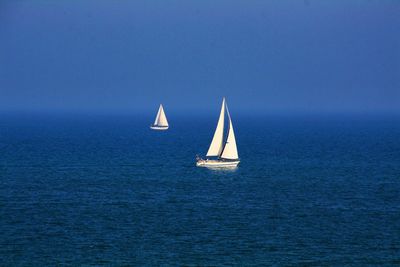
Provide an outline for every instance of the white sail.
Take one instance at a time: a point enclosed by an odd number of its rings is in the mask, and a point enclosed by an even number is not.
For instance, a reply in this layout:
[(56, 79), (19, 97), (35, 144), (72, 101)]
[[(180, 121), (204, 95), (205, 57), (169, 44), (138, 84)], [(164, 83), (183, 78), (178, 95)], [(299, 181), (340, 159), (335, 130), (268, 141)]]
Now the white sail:
[(159, 120), (161, 108), (161, 104), (160, 106), (157, 113), (155, 120), (153, 125), (157, 125), (157, 124)]
[(223, 98), (223, 100), (220, 114), (216, 129), (211, 143), (209, 149), (207, 153), (207, 156), (220, 156), (223, 148), (223, 137), (224, 127), (225, 107), (225, 98)]
[(154, 124), (156, 126), (161, 126), (165, 127), (168, 126), (168, 122), (163, 108), (162, 104), (161, 104), (158, 111)]
[(236, 144), (235, 136), (234, 132), (231, 118), (227, 106), (226, 106), (229, 122), (229, 129), (228, 136), (226, 141), (225, 146), (222, 153), (221, 158), (226, 159), (235, 159), (235, 160), (239, 158)]

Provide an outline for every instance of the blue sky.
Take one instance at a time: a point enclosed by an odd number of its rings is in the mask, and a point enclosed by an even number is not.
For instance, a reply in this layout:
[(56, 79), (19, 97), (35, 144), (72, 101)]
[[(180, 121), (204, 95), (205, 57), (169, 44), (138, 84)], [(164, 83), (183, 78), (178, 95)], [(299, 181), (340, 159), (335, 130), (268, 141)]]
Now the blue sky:
[(222, 96), (226, 96), (232, 110), (275, 112), (400, 112), (400, 0), (318, 1), (309, 0), (301, 1), (276, 0), (272, 1), (223, 1), (219, 0), (191, 1), (186, 0), (134, 1), (115, 1), (95, 0), (91, 1), (41, 0), (34, 1), (0, 0), (0, 110), (69, 111), (123, 111), (154, 110), (161, 101), (169, 110), (186, 111), (206, 110), (219, 105)]

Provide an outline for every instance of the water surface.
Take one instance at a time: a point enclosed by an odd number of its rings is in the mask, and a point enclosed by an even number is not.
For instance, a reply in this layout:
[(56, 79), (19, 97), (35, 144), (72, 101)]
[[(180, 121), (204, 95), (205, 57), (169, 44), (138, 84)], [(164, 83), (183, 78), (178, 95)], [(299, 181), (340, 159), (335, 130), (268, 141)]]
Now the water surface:
[(61, 115), (41, 116), (3, 115), (0, 120), (0, 265), (142, 265), (316, 265), (400, 265), (400, 120), (395, 118), (339, 117), (320, 118), (292, 117), (239, 117), (232, 114), (241, 162), (235, 171), (217, 171), (194, 167), (195, 155), (206, 153), (216, 124), (217, 116), (189, 118), (169, 116), (171, 127), (167, 132), (150, 131), (148, 127), (153, 120), (152, 116), (71, 116)]

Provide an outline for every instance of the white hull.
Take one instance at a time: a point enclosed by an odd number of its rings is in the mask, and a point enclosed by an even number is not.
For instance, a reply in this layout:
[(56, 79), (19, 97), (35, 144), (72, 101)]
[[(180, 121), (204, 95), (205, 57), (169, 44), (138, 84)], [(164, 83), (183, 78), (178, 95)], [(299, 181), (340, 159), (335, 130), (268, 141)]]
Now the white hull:
[(170, 127), (168, 126), (150, 126), (150, 129), (155, 130), (166, 130)]
[(229, 161), (215, 160), (203, 160), (201, 159), (196, 162), (196, 166), (201, 167), (220, 168), (228, 168), (237, 167), (238, 163), (239, 165), (240, 160)]

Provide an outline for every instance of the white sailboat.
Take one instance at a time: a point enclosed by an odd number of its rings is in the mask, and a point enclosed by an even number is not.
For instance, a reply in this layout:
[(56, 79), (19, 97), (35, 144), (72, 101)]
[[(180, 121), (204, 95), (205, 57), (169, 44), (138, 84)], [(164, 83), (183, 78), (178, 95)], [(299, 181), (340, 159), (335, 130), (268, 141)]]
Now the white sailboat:
[[(238, 154), (234, 132), (232, 122), (228, 108), (226, 104), (225, 97), (223, 100), (220, 114), (216, 129), (211, 143), (206, 156), (206, 159), (197, 158), (196, 165), (204, 167), (236, 167), (240, 162)], [(225, 115), (227, 115), (227, 126), (225, 126)], [(226, 128), (226, 135), (224, 135), (224, 131)]]
[(154, 124), (153, 124), (149, 127), (154, 130), (166, 130), (170, 127), (169, 126), (163, 107), (161, 103), (160, 106), (158, 110), (158, 112), (155, 119)]

